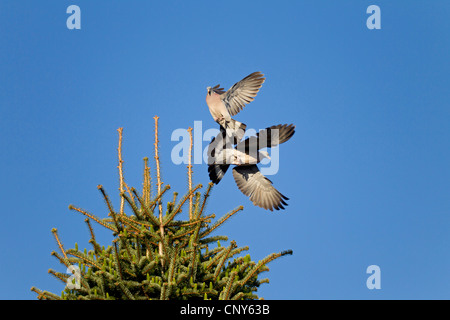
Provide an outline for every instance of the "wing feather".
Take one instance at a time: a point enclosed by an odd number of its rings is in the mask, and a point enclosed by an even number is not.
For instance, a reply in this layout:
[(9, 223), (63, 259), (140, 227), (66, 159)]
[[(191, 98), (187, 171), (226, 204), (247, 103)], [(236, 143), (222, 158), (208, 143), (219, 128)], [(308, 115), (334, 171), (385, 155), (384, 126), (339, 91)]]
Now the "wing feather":
[(256, 152), (261, 149), (266, 148), (274, 147), (289, 140), (293, 136), (295, 132), (295, 125), (291, 124), (290, 125), (284, 124), (283, 125), (279, 124), (280, 125), (275, 125), (259, 131), (256, 135), (248, 138), (240, 142), (236, 147), (236, 149), (242, 152), (256, 156)]
[(227, 91), (221, 94), (221, 98), (225, 105), (230, 115), (233, 116), (240, 112), (245, 106), (247, 104), (253, 101), (260, 89), (265, 80), (264, 75), (260, 72), (254, 72), (235, 84)]
[(256, 165), (250, 165), (248, 166), (238, 166), (233, 169), (233, 176), (239, 189), (244, 195), (248, 196), (254, 205), (272, 211), (282, 209), (288, 204), (284, 201), (289, 199), (283, 195), (273, 187), (272, 182), (261, 173)]

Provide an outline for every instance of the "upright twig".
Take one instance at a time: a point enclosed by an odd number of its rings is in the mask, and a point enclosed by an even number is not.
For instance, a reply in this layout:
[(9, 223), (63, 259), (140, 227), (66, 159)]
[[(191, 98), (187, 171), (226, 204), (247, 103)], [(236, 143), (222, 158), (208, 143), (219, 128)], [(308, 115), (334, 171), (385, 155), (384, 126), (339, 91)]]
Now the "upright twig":
[[(118, 166), (119, 172), (119, 178), (120, 182), (119, 187), (120, 194), (123, 194), (125, 190), (126, 189), (131, 198), (132, 201), (135, 205), (135, 201), (133, 196), (129, 187), (126, 183), (124, 177), (123, 168), (122, 149), (122, 144), (123, 128), (122, 128), (117, 129), (117, 130), (119, 134), (118, 153), (118, 158), (119, 162)], [(124, 199), (125, 198), (121, 197), (120, 214), (124, 214)]]
[(188, 171), (188, 186), (190, 195), (189, 198), (189, 219), (192, 220), (193, 218), (192, 207), (193, 209), (193, 195), (191, 191), (192, 191), (192, 151), (193, 145), (192, 128), (190, 127), (189, 126), (188, 130), (190, 138), (190, 144), (188, 156), (188, 167), (187, 165)]
[[(122, 149), (122, 137), (123, 129), (122, 127), (117, 129), (118, 133), (119, 133), (118, 152), (118, 156), (119, 182), (119, 188), (120, 194), (124, 193), (124, 181), (123, 170)], [(120, 209), (119, 213), (122, 214), (124, 213), (124, 199), (125, 198), (121, 197)]]
[(143, 197), (144, 203), (148, 206), (150, 202), (151, 194), (151, 190), (150, 179), (151, 181), (150, 174), (150, 169), (148, 165), (148, 159), (146, 156), (144, 159), (144, 174), (143, 193)]
[[(155, 143), (154, 141), (155, 154), (154, 159), (155, 157), (157, 176), (157, 190), (159, 196), (161, 193), (161, 185), (162, 185), (160, 173), (160, 165), (158, 147), (159, 140), (158, 139), (158, 121), (159, 117), (155, 116), (154, 118), (155, 122)], [(159, 211), (160, 229), (161, 237), (163, 240), (164, 236), (163, 214), (161, 199), (159, 199)], [(160, 242), (159, 245), (159, 254), (162, 255), (163, 253), (162, 242)]]
[(51, 230), (61, 251), (63, 254), (65, 259), (68, 259), (66, 253), (62, 244), (60, 240), (59, 239), (58, 235), (57, 230), (58, 229), (54, 228)]

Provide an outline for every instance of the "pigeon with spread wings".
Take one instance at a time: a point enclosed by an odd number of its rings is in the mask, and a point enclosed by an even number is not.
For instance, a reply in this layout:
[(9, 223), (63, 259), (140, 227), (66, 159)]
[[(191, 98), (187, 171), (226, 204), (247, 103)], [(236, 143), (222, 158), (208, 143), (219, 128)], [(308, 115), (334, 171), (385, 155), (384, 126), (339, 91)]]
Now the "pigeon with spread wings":
[(233, 176), (238, 187), (241, 192), (250, 198), (253, 204), (271, 211), (275, 210), (284, 209), (288, 198), (274, 188), (271, 181), (261, 173), (257, 165), (262, 159), (266, 158), (270, 159), (269, 154), (260, 149), (274, 147), (289, 140), (295, 132), (295, 125), (276, 125), (262, 130), (255, 136), (253, 136), (241, 142), (236, 147), (232, 148), (226, 134), (223, 130), (212, 140), (208, 148), (208, 170), (210, 179), (213, 183), (218, 184), (225, 174), (230, 165), (237, 165), (233, 169)]
[(259, 72), (254, 72), (235, 84), (227, 91), (226, 91), (218, 85), (211, 87), (207, 87), (206, 102), (213, 118), (225, 131), (229, 138), (233, 138), (236, 145), (242, 138), (245, 132), (246, 125), (231, 118), (233, 116), (240, 112), (245, 106), (247, 104), (253, 101), (265, 80), (264, 75)]

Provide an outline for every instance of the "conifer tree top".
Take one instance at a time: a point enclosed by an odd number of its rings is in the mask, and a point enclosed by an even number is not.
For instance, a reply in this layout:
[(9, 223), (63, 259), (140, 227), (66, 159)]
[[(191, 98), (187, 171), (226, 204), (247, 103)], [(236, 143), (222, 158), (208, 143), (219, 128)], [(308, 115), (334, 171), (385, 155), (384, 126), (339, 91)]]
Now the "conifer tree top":
[[(270, 281), (266, 278), (260, 279), (260, 274), (268, 270), (267, 263), (286, 254), (292, 254), (291, 250), (271, 254), (258, 262), (252, 261), (249, 254), (238, 256), (243, 252), (249, 250), (249, 246), (239, 247), (235, 241), (230, 241), (229, 246), (222, 246), (229, 238), (211, 234), (238, 212), (243, 210), (242, 206), (235, 208), (216, 220), (215, 214), (207, 214), (207, 201), (213, 189), (213, 183), (209, 183), (203, 193), (201, 184), (193, 185), (192, 175), (191, 152), (189, 153), (188, 176), (188, 186), (184, 196), (180, 197), (175, 191), (167, 201), (170, 186), (161, 181), (158, 132), (158, 117), (154, 116), (155, 128), (154, 157), (156, 168), (156, 182), (152, 181), (148, 158), (144, 158), (143, 175), (143, 185), (140, 191), (128, 186), (124, 178), (122, 151), (123, 128), (119, 128), (118, 163), (120, 204), (117, 211), (102, 184), (98, 189), (107, 206), (108, 217), (102, 218), (74, 205), (70, 205), (69, 209), (83, 214), (90, 234), (89, 242), (92, 248), (80, 250), (77, 244), (72, 249), (66, 249), (61, 241), (56, 228), (52, 229), (60, 254), (53, 250), (51, 254), (73, 275), (51, 269), (48, 272), (63, 283), (64, 289), (60, 295), (32, 287), (31, 290), (37, 293), (38, 299), (92, 300), (125, 299), (135, 300), (170, 299), (190, 300), (195, 299), (260, 299), (256, 293), (260, 285)], [(92, 222), (110, 230), (114, 237), (112, 243), (106, 247), (97, 242)], [(185, 207), (190, 216), (188, 221), (176, 219)], [(189, 129), (191, 145), (192, 151), (192, 129)]]

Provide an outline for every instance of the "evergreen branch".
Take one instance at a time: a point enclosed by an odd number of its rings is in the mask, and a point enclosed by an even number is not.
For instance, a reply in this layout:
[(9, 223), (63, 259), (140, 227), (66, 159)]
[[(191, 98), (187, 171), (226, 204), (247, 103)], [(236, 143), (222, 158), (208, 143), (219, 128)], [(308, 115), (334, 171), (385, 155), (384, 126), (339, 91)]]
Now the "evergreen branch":
[(209, 294), (212, 296), (216, 296), (218, 292), (216, 290), (212, 289), (204, 291), (196, 291), (192, 289), (188, 289), (182, 293), (182, 296), (192, 296), (192, 295), (200, 297), (204, 296), (204, 294)]
[(200, 192), (196, 192), (195, 195), (194, 206), (193, 208), (192, 219), (190, 220), (197, 219), (199, 210), (200, 202), (201, 193)]
[(195, 227), (194, 225), (195, 230), (191, 237), (189, 241), (190, 243), (190, 247), (193, 247), (190, 268), (190, 276), (192, 273), (192, 275), (195, 281), (196, 278), (197, 269), (197, 265), (198, 259), (196, 254), (201, 253), (198, 247), (198, 240), (199, 232), (201, 227), (201, 223), (198, 223)]
[(71, 276), (70, 275), (58, 272), (52, 269), (50, 269), (49, 268), (48, 273), (52, 275), (56, 278), (62, 282), (66, 284), (67, 283), (67, 279)]
[[(145, 289), (150, 289), (153, 291), (160, 292), (161, 290), (161, 286), (157, 283), (145, 281), (143, 283), (145, 284), (146, 288), (144, 286), (144, 293), (149, 292)], [(151, 293), (153, 293), (152, 291)]]
[(230, 257), (234, 256), (234, 255), (242, 252), (243, 251), (248, 251), (249, 249), (249, 247), (247, 246), (243, 247), (240, 247), (233, 250), (232, 251), (230, 255)]
[(167, 238), (160, 234), (159, 249), (162, 267), (164, 267), (164, 260), (165, 262), (168, 258), (167, 252), (168, 250), (169, 245), (164, 240)]
[(240, 281), (240, 285), (243, 286), (250, 279), (264, 266), (268, 263), (276, 259), (285, 255), (291, 255), (293, 254), (292, 250), (288, 250), (280, 253), (274, 253), (268, 256), (262, 260), (258, 262), (258, 264), (249, 272), (245, 278)]
[(178, 277), (176, 281), (177, 286), (178, 285), (183, 281), (188, 278), (188, 274), (185, 272), (183, 273), (179, 273)]
[(239, 300), (243, 298), (244, 296), (244, 292), (241, 292), (237, 293), (233, 298), (232, 296), (231, 300)]
[(105, 287), (105, 282), (109, 280), (109, 281), (113, 281), (115, 278), (114, 276), (106, 272), (99, 270), (95, 272), (95, 275), (94, 280), (102, 295), (107, 296), (108, 293), (106, 292)]
[(89, 294), (85, 297), (81, 298), (83, 300), (105, 300), (105, 298), (98, 295), (93, 294)]
[(168, 300), (168, 294), (169, 296), (168, 289), (168, 285), (167, 283), (163, 283), (162, 287), (161, 288), (160, 300)]
[(67, 257), (63, 246), (60, 240), (59, 239), (58, 235), (57, 230), (58, 229), (54, 228), (51, 230), (54, 236), (59, 247), (65, 258), (66, 260), (67, 258)]
[(152, 270), (156, 265), (156, 261), (151, 261), (150, 263), (145, 266), (142, 270), (142, 274), (146, 274)]
[(173, 198), (172, 202), (175, 206), (177, 195), (178, 197), (178, 192), (174, 192), (173, 195), (174, 195)]
[(214, 248), (214, 249), (207, 252), (203, 255), (203, 259), (204, 257), (205, 259), (209, 257), (209, 256), (213, 256), (217, 254), (215, 253), (222, 251), (223, 249), (223, 247), (218, 247)]
[(119, 277), (122, 281), (123, 280), (122, 267), (121, 268), (120, 258), (117, 246), (117, 242), (115, 241), (114, 240), (114, 245), (115, 261), (114, 260), (116, 268), (116, 269), (119, 275)]
[(102, 185), (98, 185), (97, 188), (99, 189), (103, 196), (109, 210), (109, 214), (113, 219), (115, 225), (118, 231), (121, 231), (122, 229), (117, 220), (116, 214), (113, 208), (109, 198), (104, 190)]
[(195, 225), (202, 222), (208, 222), (212, 221), (210, 220), (215, 218), (215, 214), (211, 214), (211, 215), (204, 217), (198, 218), (194, 220), (190, 221), (174, 221), (167, 225), (165, 226), (173, 227), (171, 226), (176, 226), (182, 228), (190, 226)]
[(242, 210), (243, 210), (243, 206), (241, 206), (231, 211), (224, 216), (222, 217), (215, 223), (210, 227), (207, 229), (202, 233), (201, 232), (200, 238), (204, 238), (204, 237), (212, 232), (216, 229), (227, 220), (236, 213)]
[(232, 290), (231, 290), (234, 283), (234, 280), (237, 274), (237, 272), (236, 271), (232, 271), (230, 275), (225, 288), (223, 292), (222, 299), (223, 300), (229, 300), (232, 292)]
[(198, 189), (202, 187), (202, 184), (198, 184), (198, 185), (184, 196), (178, 205), (164, 220), (164, 226), (171, 222), (175, 215), (179, 213), (181, 208), (186, 201), (190, 196), (193, 193)]
[(93, 267), (95, 267), (100, 270), (102, 268), (98, 265), (92, 260), (90, 258), (84, 257), (82, 253), (74, 249), (69, 249), (65, 252), (68, 254), (80, 259), (85, 262), (85, 263), (90, 265)]
[(129, 290), (123, 283), (122, 281), (118, 281), (117, 283), (116, 281), (116, 286), (120, 286), (119, 287), (126, 297), (131, 300), (135, 300), (135, 298)]
[(207, 218), (203, 219), (199, 219), (199, 223), (197, 223), (194, 227), (194, 233), (191, 237), (191, 240), (190, 240), (193, 245), (197, 246), (198, 244), (200, 230), (202, 226), (202, 222), (206, 220), (210, 220)]
[(222, 257), (225, 253), (225, 248), (223, 247), (219, 248), (221, 249), (213, 258), (206, 262), (205, 267), (206, 270), (208, 270)]
[(43, 292), (35, 287), (33, 287), (35, 286), (31, 287), (31, 291), (35, 292), (39, 295), (38, 296), (37, 298), (40, 300), (41, 300), (43, 296)]
[(205, 244), (213, 242), (220, 240), (228, 241), (228, 237), (224, 236), (214, 236), (212, 237), (207, 238), (203, 238), (198, 242), (201, 244)]
[[(134, 272), (134, 266), (135, 262), (132, 258), (133, 256), (131, 252), (131, 249), (129, 245), (129, 241), (125, 241), (128, 240), (128, 239), (127, 235), (121, 234), (119, 234), (119, 239), (121, 243), (125, 249), (125, 253), (126, 252), (129, 259), (130, 265), (133, 269)], [(131, 273), (125, 266), (124, 271), (129, 273), (129, 274), (133, 275), (132, 271)], [(119, 251), (120, 253), (120, 250)]]
[[(243, 257), (238, 257), (228, 264), (227, 269), (232, 269), (236, 268), (243, 272), (247, 267), (253, 263), (253, 264), (255, 263)], [(235, 255), (243, 251), (248, 249), (248, 247), (240, 247), (242, 248), (237, 248), (231, 251), (228, 258), (230, 259), (231, 258)]]
[[(139, 258), (137, 263), (137, 267), (141, 269), (145, 266), (144, 265), (148, 264), (152, 261), (146, 256), (143, 256)], [(145, 274), (144, 272), (143, 274)]]
[(214, 183), (210, 182), (209, 181), (208, 186), (206, 192), (204, 193), (202, 205), (200, 211), (196, 213), (198, 214), (196, 216), (198, 217), (202, 216), (203, 213), (207, 202), (208, 197), (209, 198), (211, 190), (214, 185)]
[[(136, 221), (130, 218), (125, 215), (121, 215), (117, 218), (127, 227), (128, 227), (128, 233), (129, 232), (136, 236), (139, 236), (142, 230), (134, 225), (137, 224)], [(133, 230), (129, 230), (130, 229), (134, 229), (134, 232)], [(127, 230), (127, 228), (124, 229)]]
[(154, 259), (152, 248), (153, 248), (149, 242), (145, 237), (144, 240), (144, 244), (146, 248), (146, 257), (151, 260), (155, 260)]
[(191, 233), (195, 231), (195, 230), (190, 229), (186, 229), (186, 231), (182, 230), (182, 231), (176, 233), (173, 237), (173, 239), (177, 239), (182, 238)]
[(59, 254), (57, 252), (53, 251), (52, 250), (51, 255), (52, 255), (56, 257), (60, 262), (60, 263), (66, 265), (64, 266), (69, 267), (71, 264), (68, 258), (63, 257), (59, 256)]
[[(55, 270), (49, 269), (48, 272), (50, 274), (53, 276), (57, 279), (61, 281), (65, 284), (67, 284), (67, 281), (70, 277), (70, 275), (68, 274), (57, 272)], [(85, 290), (83, 291), (88, 291), (89, 289), (89, 285), (84, 278), (85, 277), (80, 276), (80, 282), (84, 288)], [(76, 289), (78, 290), (82, 290), (81, 287), (80, 289)]]
[[(180, 249), (181, 248), (177, 246), (175, 250), (173, 250), (173, 254), (171, 256), (169, 268), (168, 277), (168, 282), (170, 287), (172, 286), (171, 283), (173, 282), (174, 274), (175, 269), (177, 265), (178, 257)], [(179, 242), (175, 243), (178, 244), (178, 243)]]
[(94, 252), (97, 258), (98, 258), (99, 254), (101, 254), (102, 250), (100, 246), (96, 241), (95, 239), (91, 238), (89, 241), (89, 243), (91, 243), (94, 249)]
[(223, 256), (220, 260), (219, 264), (216, 267), (213, 280), (215, 281), (219, 275), (226, 260), (228, 259), (232, 249), (233, 249), (237, 246), (235, 240), (231, 241), (230, 245), (226, 250), (223, 255)]
[(195, 247), (196, 245), (195, 243), (193, 244), (194, 248), (191, 253), (190, 258), (190, 262), (188, 270), (189, 270), (188, 277), (192, 276), (194, 280), (196, 279), (197, 265), (197, 255), (198, 251)]
[(32, 291), (36, 292), (38, 295), (38, 299), (43, 300), (47, 299), (52, 300), (61, 300), (61, 297), (58, 296), (54, 294), (47, 291), (42, 291), (34, 287), (32, 287), (31, 290)]
[(159, 226), (160, 222), (158, 220), (149, 209), (149, 208), (138, 195), (136, 190), (134, 188), (133, 191), (136, 197), (140, 203), (144, 213), (151, 221), (154, 225)]
[(137, 261), (140, 261), (141, 257), (141, 251), (142, 247), (141, 244), (140, 240), (141, 241), (139, 237), (143, 237), (142, 236), (140, 233), (135, 239), (136, 246), (135, 250), (137, 255), (136, 257)]
[(115, 232), (117, 232), (119, 231), (112, 226), (108, 224), (103, 222), (103, 221), (92, 214), (88, 213), (88, 212), (81, 209), (73, 206), (74, 205), (69, 205), (69, 209), (77, 211), (90, 218), (106, 228), (107, 228)]
[[(125, 221), (132, 225), (136, 228), (136, 225), (138, 225), (142, 227), (145, 227), (145, 231), (147, 231), (151, 228), (153, 228), (153, 224), (146, 222), (133, 219), (133, 217), (129, 217), (125, 215), (124, 216), (120, 216), (121, 221), (123, 222)], [(141, 228), (140, 230), (139, 228), (139, 232), (142, 232)], [(126, 225), (128, 225), (127, 223)]]
[(92, 238), (95, 242), (95, 236), (94, 231), (91, 225), (89, 218), (86, 218), (85, 221), (87, 225), (91, 235), (91, 240)]
[(159, 204), (161, 207), (161, 199), (165, 192), (171, 188), (170, 185), (166, 185), (162, 191), (158, 193), (157, 197), (151, 202), (149, 206), (150, 210), (151, 211), (153, 212), (156, 205), (157, 204)]
[(153, 232), (153, 227), (149, 229), (145, 229), (141, 230), (141, 236), (143, 236), (144, 241), (144, 245), (146, 241), (147, 241), (147, 245), (148, 243), (152, 244), (157, 245), (154, 241), (148, 241), (146, 240), (150, 240), (144, 238), (149, 237), (154, 239), (157, 241), (159, 241), (161, 239), (160, 234), (154, 231)]
[[(132, 209), (134, 214), (135, 214), (138, 219), (140, 220), (143, 218), (141, 218), (139, 210), (136, 205), (134, 201), (130, 200), (130, 199), (125, 193), (121, 193), (120, 196), (124, 198)], [(124, 213), (123, 215), (125, 215)]]

